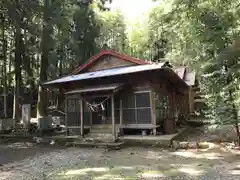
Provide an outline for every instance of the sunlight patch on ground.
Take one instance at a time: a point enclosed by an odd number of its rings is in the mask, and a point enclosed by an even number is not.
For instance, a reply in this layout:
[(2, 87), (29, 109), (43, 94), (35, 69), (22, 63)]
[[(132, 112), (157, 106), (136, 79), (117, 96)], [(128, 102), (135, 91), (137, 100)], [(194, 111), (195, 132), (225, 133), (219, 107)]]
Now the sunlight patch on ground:
[(110, 169), (105, 167), (102, 167), (98, 168), (87, 168), (74, 170), (70, 170), (63, 174), (66, 175), (76, 175), (87, 174), (89, 172), (108, 172), (109, 170)]
[(171, 164), (172, 169), (175, 169), (177, 172), (177, 174), (182, 173), (187, 174), (193, 176), (198, 176), (204, 174), (209, 167), (209, 164), (205, 164), (193, 163), (189, 163), (187, 164)]
[(186, 151), (179, 151), (171, 153), (174, 155), (181, 156), (187, 158), (205, 159), (215, 160), (216, 159), (225, 159), (218, 153), (204, 153), (198, 154), (194, 152)]
[(4, 180), (9, 179), (10, 176), (11, 178), (11, 174), (13, 173), (9, 172), (1, 172), (0, 180)]
[(178, 169), (174, 168), (172, 168), (166, 171), (163, 172), (165, 173), (163, 173), (166, 177), (173, 176), (179, 174), (179, 173)]
[(156, 178), (165, 177), (162, 172), (158, 171), (146, 171), (142, 173), (141, 176), (141, 177), (146, 178)]
[(216, 143), (204, 142), (199, 142), (199, 146), (202, 147), (207, 147), (209, 148), (204, 148), (208, 150), (211, 149), (218, 147), (220, 145), (214, 144)]
[(162, 154), (161, 156), (160, 153), (152, 151), (148, 151), (147, 156), (144, 158), (151, 159), (159, 159), (163, 158)]
[(111, 170), (134, 170), (135, 168), (131, 166), (117, 166), (119, 167), (115, 167)]
[(240, 175), (240, 170), (233, 170), (229, 172), (229, 174), (234, 175)]
[(240, 175), (240, 164), (237, 164), (239, 165), (235, 165), (237, 166), (233, 169), (229, 171), (229, 174), (234, 175)]
[(94, 178), (94, 180), (123, 180), (126, 179), (120, 176), (121, 175), (111, 174), (104, 174), (104, 175), (97, 177)]
[(196, 176), (203, 174), (204, 171), (195, 169), (193, 168), (181, 167), (183, 168), (179, 168), (178, 171), (181, 172), (191, 175)]

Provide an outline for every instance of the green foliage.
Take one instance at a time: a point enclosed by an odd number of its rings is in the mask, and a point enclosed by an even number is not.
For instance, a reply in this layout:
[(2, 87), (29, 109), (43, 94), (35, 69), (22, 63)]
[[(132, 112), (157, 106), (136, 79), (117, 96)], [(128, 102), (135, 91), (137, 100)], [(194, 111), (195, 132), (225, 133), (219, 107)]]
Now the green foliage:
[[(117, 44), (109, 47), (116, 49), (123, 46), (122, 39), (126, 40), (125, 35), (125, 27), (123, 21), (123, 17), (118, 13), (114, 14), (107, 11), (105, 4), (111, 2), (111, 0), (92, 0), (88, 1), (70, 0), (47, 0), (50, 6), (44, 9), (44, 1), (34, 1), (24, 0), (10, 1), (4, 0), (0, 2), (0, 7), (1, 17), (5, 19), (6, 30), (5, 35), (9, 41), (8, 42), (9, 51), (7, 55), (8, 58), (7, 63), (9, 66), (7, 73), (11, 78), (12, 74), (12, 64), (10, 57), (14, 57), (14, 40), (13, 35), (16, 26), (21, 27), (23, 48), (21, 51), (23, 59), (22, 80), (28, 86), (29, 80), (36, 80), (34, 85), (37, 85), (39, 81), (39, 68), (42, 51), (48, 51), (48, 78), (55, 78), (60, 74), (66, 74), (80, 64), (85, 62), (88, 58), (96, 53), (108, 39), (113, 39), (112, 36), (117, 36), (118, 40), (113, 43)], [(121, 33), (124, 35), (121, 40), (119, 35), (111, 34), (112, 28), (118, 31), (116, 34)], [(33, 74), (29, 78), (29, 67), (32, 67)], [(43, 38), (42, 33), (44, 30), (49, 32), (44, 34), (48, 36)], [(106, 19), (102, 14), (108, 14)], [(108, 32), (103, 31), (108, 28)], [(44, 19), (44, 17), (47, 21), (47, 25)], [(118, 22), (120, 22), (120, 26), (118, 27)], [(48, 40), (43, 41), (44, 38)]]
[(201, 89), (206, 93), (206, 101), (208, 105), (208, 115), (212, 117), (219, 123), (236, 125), (239, 120), (238, 116), (240, 97), (240, 69), (240, 42), (239, 38), (240, 32), (239, 16), (240, 14), (239, 1), (223, 0), (166, 0), (164, 1), (158, 1), (158, 5), (151, 10), (148, 17), (141, 26), (135, 25), (137, 30), (133, 30), (130, 35), (130, 44), (134, 49), (136, 55), (141, 58), (145, 51), (145, 58), (155, 60), (160, 60), (164, 57), (172, 63), (176, 65), (184, 65), (195, 69), (200, 80)]
[(99, 33), (99, 29), (96, 23), (93, 10), (91, 4), (87, 6), (77, 6), (73, 16), (73, 20), (75, 25), (75, 27), (73, 31), (73, 37), (74, 50), (77, 58), (79, 62), (77, 63), (79, 64), (83, 63), (91, 56), (96, 52), (95, 42), (95, 38), (98, 37)]
[[(124, 21), (122, 16), (119, 12), (115, 13), (110, 13), (106, 7), (107, 2), (108, 4), (112, 0), (43, 0), (39, 1), (33, 0), (20, 0), (12, 1), (4, 0), (0, 2), (0, 33), (0, 47), (1, 45), (0, 57), (1, 75), (6, 76), (1, 82), (1, 86), (8, 87), (7, 92), (10, 93), (16, 83), (16, 71), (20, 84), (19, 90), (21, 95), (26, 90), (36, 98), (36, 90), (39, 84), (48, 79), (53, 79), (68, 73), (81, 64), (85, 62), (88, 58), (96, 53), (101, 49), (103, 44), (112, 41), (109, 45), (112, 48), (123, 52), (126, 39)], [(17, 38), (13, 37), (18, 32)], [(18, 58), (15, 57), (16, 53), (17, 52)], [(16, 68), (16, 62), (19, 64)], [(116, 35), (112, 33), (116, 31)], [(4, 33), (1, 32), (4, 28)]]
[(116, 50), (116, 51), (124, 53), (126, 44), (128, 43), (127, 40), (126, 29), (126, 25), (124, 21), (124, 18), (120, 11), (113, 12), (109, 11), (103, 11), (105, 12), (99, 11), (98, 14), (98, 23), (100, 27), (100, 34), (96, 41), (98, 48), (102, 49), (105, 45), (106, 46), (109, 48)]
[[(170, 2), (171, 6), (168, 12), (164, 12), (164, 8), (160, 5), (153, 10), (150, 17), (149, 30), (155, 34), (160, 34), (167, 38), (166, 57), (176, 64), (187, 65), (197, 70), (199, 77), (203, 76), (201, 79), (201, 83), (202, 89), (207, 95), (206, 99), (209, 106), (209, 114), (221, 123), (235, 124), (239, 122), (237, 116), (239, 104), (239, 83), (240, 76), (239, 71), (240, 65), (239, 56), (240, 58), (239, 43), (239, 39), (235, 40), (239, 35), (239, 16), (240, 10), (238, 1), (234, 1), (224, 0), (226, 1), (213, 0), (209, 1), (203, 0), (187, 1), (175, 0)], [(234, 41), (236, 42), (233, 45), (229, 45)]]

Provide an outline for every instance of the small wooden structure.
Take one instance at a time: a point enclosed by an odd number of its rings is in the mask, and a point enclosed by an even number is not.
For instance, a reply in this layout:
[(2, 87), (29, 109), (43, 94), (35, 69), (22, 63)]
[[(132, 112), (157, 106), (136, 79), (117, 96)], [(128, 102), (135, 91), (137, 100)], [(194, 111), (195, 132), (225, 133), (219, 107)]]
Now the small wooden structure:
[(118, 53), (111, 50), (105, 50), (91, 58), (84, 64), (75, 70), (71, 75), (43, 84), (47, 86), (57, 87), (62, 86), (65, 90), (65, 99), (66, 127), (74, 133), (84, 135), (87, 130), (90, 132), (97, 128), (104, 129), (109, 128), (115, 139), (118, 135), (122, 133), (124, 129), (134, 129), (151, 130), (154, 136), (157, 134), (157, 129), (161, 127), (163, 133), (170, 134), (176, 131), (175, 125), (180, 114), (187, 116), (189, 113), (189, 85), (170, 67), (168, 63), (150, 64), (147, 62)]

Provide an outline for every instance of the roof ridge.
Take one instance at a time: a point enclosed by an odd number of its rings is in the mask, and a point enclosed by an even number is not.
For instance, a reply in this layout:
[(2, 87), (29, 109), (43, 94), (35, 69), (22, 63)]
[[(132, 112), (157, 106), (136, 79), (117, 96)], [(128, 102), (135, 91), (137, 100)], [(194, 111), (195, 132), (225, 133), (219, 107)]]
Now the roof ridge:
[(72, 72), (72, 74), (77, 74), (81, 71), (86, 68), (97, 60), (102, 56), (107, 55), (111, 55), (122, 59), (123, 60), (127, 61), (132, 62), (139, 65), (144, 64), (150, 64), (150, 63), (144, 60), (139, 59), (134, 57), (128, 56), (130, 55), (123, 54), (113, 50), (109, 49), (104, 49), (106, 50), (99, 51), (101, 52), (89, 58), (85, 63), (81, 65)]

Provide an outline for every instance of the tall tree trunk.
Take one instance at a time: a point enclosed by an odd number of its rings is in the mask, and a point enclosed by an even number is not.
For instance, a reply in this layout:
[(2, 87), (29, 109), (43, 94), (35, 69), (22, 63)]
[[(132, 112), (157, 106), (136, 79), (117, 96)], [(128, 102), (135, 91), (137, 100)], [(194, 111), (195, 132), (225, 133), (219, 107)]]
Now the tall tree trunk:
[(44, 0), (44, 4), (43, 27), (42, 37), (41, 46), (41, 52), (42, 52), (40, 64), (40, 82), (38, 92), (37, 114), (37, 117), (42, 117), (46, 115), (47, 97), (47, 93), (46, 88), (45, 88), (40, 84), (47, 80), (47, 74), (48, 64), (48, 60), (52, 44), (52, 40), (51, 35), (53, 31), (53, 27), (50, 21), (51, 21), (51, 13), (50, 4), (51, 0)]
[(12, 73), (11, 75), (12, 69), (12, 64), (13, 58), (13, 54), (10, 50), (9, 57), (8, 69), (8, 73), (9, 73), (7, 77), (8, 81), (8, 84), (9, 88), (12, 87), (12, 79), (13, 81), (12, 77)]
[(13, 118), (15, 121), (15, 125), (19, 122), (20, 118), (19, 103), (19, 94), (20, 88), (21, 70), (20, 66), (21, 64), (21, 46), (20, 48), (21, 42), (21, 30), (20, 26), (16, 26), (15, 39), (15, 52), (14, 69), (15, 80), (14, 95), (13, 113)]
[[(65, 56), (64, 53), (64, 45), (61, 45), (60, 50), (59, 66), (59, 77), (62, 77), (63, 73), (62, 70), (63, 72), (63, 61)], [(64, 100), (64, 92), (62, 87), (59, 87), (59, 92), (57, 100), (57, 109), (59, 109)]]
[[(238, 110), (236, 105), (234, 101), (233, 93), (233, 89), (229, 89), (228, 91), (229, 95), (229, 100), (231, 104), (232, 108), (232, 112), (234, 120), (234, 126), (236, 131), (237, 139), (237, 145), (240, 146), (240, 134), (239, 127), (238, 114)], [(229, 74), (226, 79), (227, 84), (229, 85), (231, 82), (232, 80), (233, 82), (233, 76), (230, 74)], [(229, 71), (229, 67), (226, 65), (224, 65), (224, 68), (227, 73)]]
[(3, 86), (4, 102), (4, 118), (7, 118), (7, 73), (6, 69), (7, 63), (7, 43), (5, 31), (5, 18), (2, 14), (1, 20), (2, 18), (2, 34), (3, 46), (2, 51), (3, 49)]
[(239, 126), (238, 115), (238, 111), (236, 107), (232, 93), (232, 90), (229, 90), (229, 93), (230, 101), (232, 105), (232, 110), (233, 116), (235, 123), (234, 121), (234, 126), (236, 131), (237, 139), (237, 145), (240, 146), (240, 135)]
[(235, 122), (235, 126), (237, 137), (237, 145), (240, 146), (240, 133), (239, 128), (238, 121)]
[(32, 63), (30, 59), (29, 53), (27, 48), (26, 39), (26, 32), (24, 32), (24, 42), (22, 38), (21, 42), (22, 52), (23, 63), (23, 67), (26, 72), (28, 77), (27, 81), (27, 84), (31, 85), (30, 86), (30, 91), (28, 95), (27, 99), (25, 99), (26, 103), (31, 103), (33, 96), (33, 92), (35, 85), (33, 75), (33, 71), (31, 67), (31, 63)]

